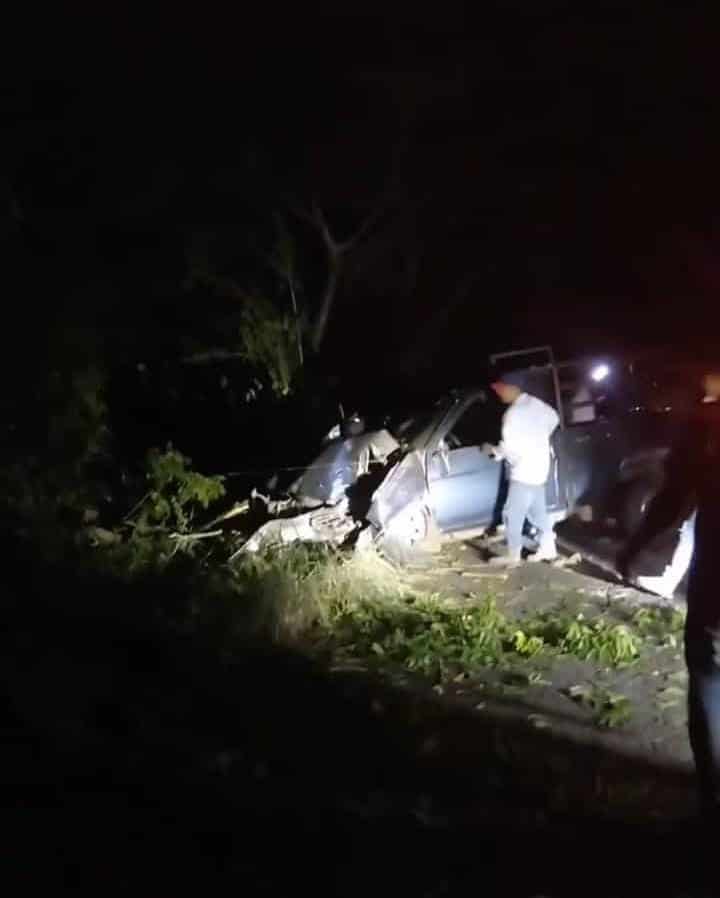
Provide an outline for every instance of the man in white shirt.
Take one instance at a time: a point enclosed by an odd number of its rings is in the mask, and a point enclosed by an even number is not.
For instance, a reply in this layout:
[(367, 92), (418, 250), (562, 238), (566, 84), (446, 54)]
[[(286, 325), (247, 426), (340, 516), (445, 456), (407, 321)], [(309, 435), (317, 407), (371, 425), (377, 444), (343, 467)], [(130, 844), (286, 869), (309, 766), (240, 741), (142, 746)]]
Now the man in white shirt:
[(486, 445), (484, 449), (492, 457), (506, 462), (509, 475), (509, 490), (503, 513), (508, 550), (507, 556), (492, 560), (505, 564), (513, 564), (522, 561), (522, 533), (525, 519), (529, 518), (540, 532), (539, 550), (532, 556), (532, 560), (554, 560), (557, 556), (554, 531), (547, 511), (546, 498), (546, 483), (550, 472), (551, 450), (550, 439), (559, 422), (558, 414), (551, 406), (536, 397), (524, 392), (522, 374), (509, 373), (491, 385), (493, 390), (508, 407), (503, 416), (501, 442), (499, 446)]

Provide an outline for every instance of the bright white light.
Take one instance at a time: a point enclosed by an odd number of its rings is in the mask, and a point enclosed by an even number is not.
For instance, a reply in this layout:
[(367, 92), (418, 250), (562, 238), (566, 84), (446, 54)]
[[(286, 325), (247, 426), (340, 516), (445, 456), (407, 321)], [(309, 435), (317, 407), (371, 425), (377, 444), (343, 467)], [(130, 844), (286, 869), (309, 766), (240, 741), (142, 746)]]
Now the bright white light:
[(606, 379), (610, 373), (610, 367), (606, 364), (598, 364), (591, 370), (590, 375), (591, 379), (596, 382), (600, 382)]

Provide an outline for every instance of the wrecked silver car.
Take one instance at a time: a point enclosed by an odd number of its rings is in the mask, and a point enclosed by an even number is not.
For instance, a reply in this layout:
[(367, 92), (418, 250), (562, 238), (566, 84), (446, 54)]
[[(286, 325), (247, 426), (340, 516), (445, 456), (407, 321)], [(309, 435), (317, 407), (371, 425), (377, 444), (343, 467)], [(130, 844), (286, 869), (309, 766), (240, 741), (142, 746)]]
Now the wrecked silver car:
[[(419, 548), (431, 547), (448, 534), (461, 537), (479, 533), (499, 522), (505, 497), (504, 467), (481, 451), (482, 444), (498, 442), (503, 408), (483, 389), (453, 391), (425, 411), (388, 428), (365, 433), (362, 421), (355, 417), (329, 433), (318, 456), (279, 499), (253, 494), (274, 519), (261, 526), (241, 550), (255, 550), (269, 542), (320, 541), (336, 545), (353, 543), (359, 548), (373, 545), (400, 561)], [(547, 488), (547, 507), (557, 523), (575, 512), (583, 520), (614, 526), (617, 539), (623, 539), (636, 527), (661, 479), (661, 467), (675, 427), (669, 415), (617, 405), (612, 415), (608, 412), (607, 365), (591, 366), (586, 361), (560, 364), (551, 361), (522, 368), (528, 379), (528, 390), (556, 407), (561, 422), (552, 439), (553, 457)]]
[(386, 429), (362, 433), (362, 422), (356, 417), (328, 434), (320, 454), (279, 500), (253, 493), (254, 500), (263, 502), (268, 513), (276, 517), (258, 529), (241, 550), (255, 551), (266, 545), (297, 541), (320, 541), (339, 545), (352, 537), (360, 548), (370, 545), (380, 546), (389, 554), (400, 559), (421, 546), (427, 546), (434, 535), (488, 526), (497, 515), (502, 483), (502, 467), (488, 458), (479, 448), (499, 429), (500, 409), (482, 390), (453, 394), (442, 399), (426, 412), (409, 418), (397, 426), (394, 435)]
[[(399, 560), (422, 546), (429, 547), (435, 536), (489, 526), (497, 517), (502, 497), (502, 466), (485, 455), (480, 447), (498, 433), (501, 409), (483, 390), (457, 392), (442, 399), (426, 412), (407, 419), (396, 427), (395, 436), (386, 429), (364, 433), (358, 417), (329, 433), (318, 456), (278, 500), (253, 492), (253, 500), (262, 502), (274, 519), (262, 525), (244, 545), (242, 551), (257, 551), (263, 546), (297, 541), (318, 541), (339, 545), (353, 538), (359, 548), (374, 544)], [(558, 509), (557, 491), (554, 486), (549, 487), (550, 509)]]

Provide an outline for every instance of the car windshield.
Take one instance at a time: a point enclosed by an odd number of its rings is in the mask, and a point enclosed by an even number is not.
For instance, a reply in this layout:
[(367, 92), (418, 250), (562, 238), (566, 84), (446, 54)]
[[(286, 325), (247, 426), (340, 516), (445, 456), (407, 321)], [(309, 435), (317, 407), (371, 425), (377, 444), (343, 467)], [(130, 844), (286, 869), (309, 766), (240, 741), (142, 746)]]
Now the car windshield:
[(391, 422), (389, 428), (393, 436), (402, 444), (408, 446), (414, 444), (419, 437), (432, 426), (438, 419), (446, 402), (438, 402), (432, 407), (416, 411), (408, 415), (400, 416)]
[(400, 444), (406, 447), (415, 447), (429, 437), (431, 432), (438, 425), (445, 414), (454, 401), (451, 397), (443, 397), (431, 406), (400, 417), (390, 423), (390, 431)]

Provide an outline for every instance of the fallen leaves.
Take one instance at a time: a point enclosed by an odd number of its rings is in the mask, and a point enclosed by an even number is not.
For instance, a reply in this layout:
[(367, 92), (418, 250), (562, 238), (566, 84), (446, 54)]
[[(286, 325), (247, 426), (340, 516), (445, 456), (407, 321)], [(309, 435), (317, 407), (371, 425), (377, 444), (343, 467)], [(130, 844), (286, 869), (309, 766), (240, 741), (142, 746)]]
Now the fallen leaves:
[(573, 685), (566, 690), (566, 694), (573, 700), (587, 707), (593, 712), (595, 724), (602, 728), (618, 728), (628, 723), (632, 715), (632, 707), (629, 699), (622, 694), (612, 692), (594, 684), (587, 683)]

